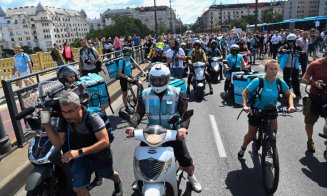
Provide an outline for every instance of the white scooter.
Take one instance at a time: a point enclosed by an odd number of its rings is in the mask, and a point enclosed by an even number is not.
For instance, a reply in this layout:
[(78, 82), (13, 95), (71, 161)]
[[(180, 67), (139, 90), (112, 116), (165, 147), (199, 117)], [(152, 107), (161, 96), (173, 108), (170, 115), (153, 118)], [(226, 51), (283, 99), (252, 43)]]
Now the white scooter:
[(205, 71), (206, 67), (204, 62), (199, 62), (201, 61), (194, 63), (193, 62), (194, 74), (194, 75), (192, 83), (193, 85), (193, 89), (195, 90), (197, 98), (200, 100), (202, 100), (204, 96), (205, 86)]
[[(134, 155), (133, 169), (136, 182), (139, 182), (139, 190), (142, 190), (142, 195), (147, 196), (156, 196), (171, 195), (178, 196), (178, 191), (176, 175), (176, 163), (173, 148), (168, 146), (164, 148), (163, 144), (169, 141), (175, 141), (177, 137), (177, 130), (172, 130), (166, 129), (158, 125), (151, 125), (144, 129), (138, 129), (134, 130), (134, 138), (145, 143), (149, 146), (138, 146), (135, 148)], [(183, 118), (177, 115), (173, 115), (168, 122), (176, 127), (190, 118), (193, 114), (193, 110), (189, 110), (184, 114)], [(118, 116), (132, 124), (130, 116), (125, 111), (120, 111)]]
[(220, 59), (217, 57), (212, 57), (210, 60), (210, 77), (211, 81), (215, 83), (218, 82), (218, 76), (222, 66), (219, 61)]

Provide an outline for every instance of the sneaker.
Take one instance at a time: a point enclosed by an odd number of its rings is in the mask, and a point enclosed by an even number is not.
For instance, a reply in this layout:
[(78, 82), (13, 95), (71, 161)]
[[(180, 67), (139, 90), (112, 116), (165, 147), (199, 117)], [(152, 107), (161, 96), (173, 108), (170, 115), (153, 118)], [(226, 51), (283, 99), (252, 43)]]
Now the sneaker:
[(122, 196), (123, 195), (122, 182), (120, 181), (119, 183), (115, 184), (114, 185), (114, 193), (113, 191), (112, 196)]
[(202, 187), (201, 185), (196, 178), (195, 175), (190, 176), (186, 177), (188, 178), (189, 182), (192, 186), (193, 190), (196, 192), (200, 192), (202, 191)]
[(315, 148), (313, 140), (308, 140), (307, 143), (307, 148), (309, 152), (314, 153), (315, 153)]
[(238, 159), (242, 159), (244, 157), (245, 149), (241, 148), (239, 152), (238, 153)]
[(132, 114), (134, 112), (128, 107), (127, 106), (125, 110), (128, 114)]
[(137, 181), (134, 181), (132, 185), (132, 189), (135, 191), (139, 190), (139, 187)]

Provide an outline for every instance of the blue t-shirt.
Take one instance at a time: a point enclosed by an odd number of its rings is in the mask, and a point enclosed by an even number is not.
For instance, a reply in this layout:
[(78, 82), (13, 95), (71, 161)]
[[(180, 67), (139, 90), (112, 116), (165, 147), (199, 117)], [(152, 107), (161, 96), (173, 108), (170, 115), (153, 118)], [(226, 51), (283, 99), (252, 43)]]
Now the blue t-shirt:
[[(257, 109), (263, 109), (267, 106), (269, 105), (273, 105), (275, 106), (277, 105), (278, 93), (279, 93), (278, 90), (276, 79), (272, 82), (268, 82), (265, 77), (262, 91), (260, 95), (261, 95), (261, 101), (259, 98), (255, 98), (254, 102), (253, 107)], [(259, 85), (259, 78), (257, 78), (252, 81), (249, 84), (246, 88), (250, 91), (250, 97), (255, 95), (256, 92)], [(284, 80), (280, 78), (281, 84), (282, 92), (288, 91), (289, 89), (288, 85), (286, 84)]]
[(139, 41), (140, 43), (140, 38), (136, 36), (134, 37), (133, 38), (134, 46), (138, 46), (140, 44)]
[(31, 61), (29, 55), (26, 54), (22, 52), (22, 53), (15, 55), (15, 67), (18, 73), (30, 72), (28, 71), (30, 71), (28, 63), (29, 62)]
[[(226, 59), (228, 63), (228, 67), (231, 68), (232, 68), (235, 62), (236, 58), (236, 56), (232, 55), (233, 54), (228, 54), (226, 58)], [(241, 66), (241, 61), (243, 61), (243, 57), (241, 55), (237, 54), (237, 60), (236, 67), (234, 68), (240, 68)]]
[(119, 65), (118, 68), (123, 69), (123, 61), (125, 61), (124, 70), (122, 71), (124, 75), (129, 76), (132, 74), (132, 65), (133, 67), (132, 63), (133, 59), (130, 57), (127, 59), (124, 57), (121, 58), (123, 59), (119, 61)]

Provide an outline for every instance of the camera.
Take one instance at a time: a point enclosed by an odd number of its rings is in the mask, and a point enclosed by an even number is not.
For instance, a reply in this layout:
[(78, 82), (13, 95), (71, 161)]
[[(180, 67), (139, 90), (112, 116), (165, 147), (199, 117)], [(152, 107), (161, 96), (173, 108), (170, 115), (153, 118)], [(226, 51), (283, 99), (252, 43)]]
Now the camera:
[(84, 63), (89, 64), (93, 63), (91, 62), (93, 61), (89, 58), (88, 58), (84, 60)]

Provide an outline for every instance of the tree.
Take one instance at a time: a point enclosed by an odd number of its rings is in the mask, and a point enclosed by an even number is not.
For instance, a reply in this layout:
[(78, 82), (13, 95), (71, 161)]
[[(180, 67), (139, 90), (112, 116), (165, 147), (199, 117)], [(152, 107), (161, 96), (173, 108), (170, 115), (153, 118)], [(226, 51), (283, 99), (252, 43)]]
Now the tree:
[(42, 49), (38, 47), (34, 47), (33, 52), (34, 50), (34, 53), (38, 52), (42, 52)]
[(155, 33), (151, 30), (144, 24), (138, 19), (136, 19), (123, 15), (114, 15), (112, 18), (114, 22), (114, 24), (105, 27), (101, 30), (94, 30), (87, 34), (87, 39), (93, 39), (97, 38), (101, 39), (103, 37), (115, 37), (126, 36), (124, 37), (130, 36), (134, 34), (139, 35), (142, 37), (149, 34)]
[(81, 46), (80, 43), (80, 39), (75, 39), (73, 43), (70, 44), (72, 48), (79, 48)]
[[(249, 15), (247, 16), (243, 16), (243, 18), (247, 23), (251, 25), (254, 24), (255, 24), (256, 20), (257, 20), (255, 16), (256, 15)], [(260, 23), (259, 20), (258, 23)]]
[(245, 30), (246, 29), (247, 21), (245, 19), (241, 18), (240, 19), (236, 19), (232, 20), (230, 24), (231, 24), (231, 28), (235, 27), (236, 28), (242, 28), (242, 30)]
[(262, 17), (262, 22), (265, 23), (271, 23), (278, 22), (283, 20), (283, 16), (279, 13), (273, 12), (273, 9), (271, 8), (264, 10)]

